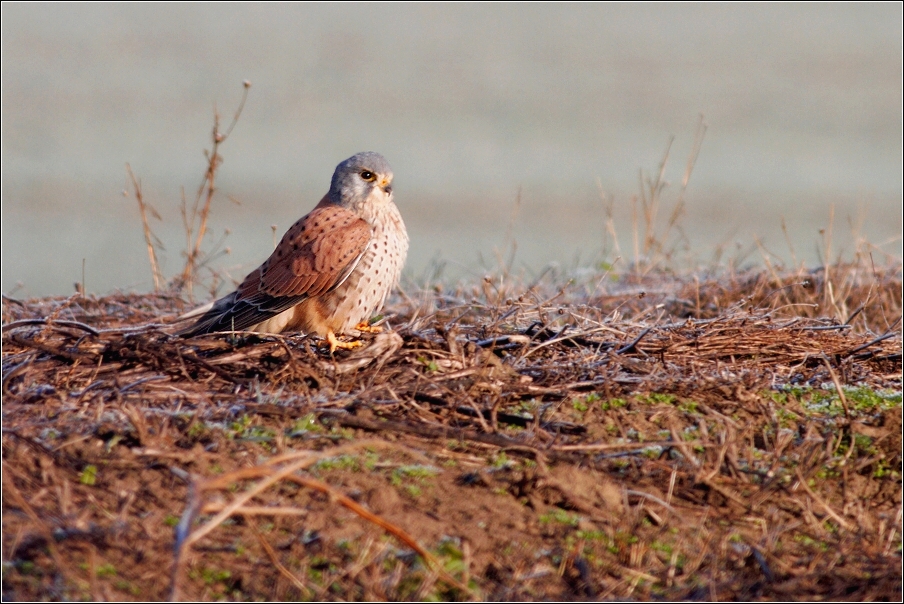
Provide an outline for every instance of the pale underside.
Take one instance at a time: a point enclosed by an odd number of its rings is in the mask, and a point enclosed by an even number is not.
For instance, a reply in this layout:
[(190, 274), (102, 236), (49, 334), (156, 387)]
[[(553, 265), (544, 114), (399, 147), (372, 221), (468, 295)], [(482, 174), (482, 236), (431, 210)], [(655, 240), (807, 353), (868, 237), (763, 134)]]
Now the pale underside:
[(320, 296), (309, 298), (281, 313), (255, 325), (249, 330), (268, 333), (280, 333), (286, 331), (296, 331), (326, 336), (329, 331), (339, 334), (352, 332), (357, 325), (370, 319), (384, 304), (392, 288), (398, 283), (408, 246), (407, 236), (403, 237), (398, 234), (404, 230), (401, 219), (394, 205), (386, 209), (387, 221), (381, 221), (375, 226), (369, 244), (346, 279), (333, 290)]

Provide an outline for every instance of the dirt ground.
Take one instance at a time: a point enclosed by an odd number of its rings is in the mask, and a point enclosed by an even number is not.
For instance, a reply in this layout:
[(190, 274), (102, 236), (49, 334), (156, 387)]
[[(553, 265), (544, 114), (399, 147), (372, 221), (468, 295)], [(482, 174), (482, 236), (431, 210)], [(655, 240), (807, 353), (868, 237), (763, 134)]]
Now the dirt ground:
[(665, 274), (565, 279), (550, 275), (541, 283), (515, 284), (497, 276), (449, 291), (441, 287), (396, 295), (386, 311), (384, 332), (363, 335), (364, 347), (331, 355), (317, 339), (294, 335), (219, 334), (184, 340), (162, 325), (190, 307), (179, 295), (75, 296), (67, 299), (3, 300), (3, 600), (470, 600), (676, 599), (681, 600), (901, 600), (902, 588), (901, 266), (881, 269), (842, 265), (808, 273), (742, 272), (684, 278)]

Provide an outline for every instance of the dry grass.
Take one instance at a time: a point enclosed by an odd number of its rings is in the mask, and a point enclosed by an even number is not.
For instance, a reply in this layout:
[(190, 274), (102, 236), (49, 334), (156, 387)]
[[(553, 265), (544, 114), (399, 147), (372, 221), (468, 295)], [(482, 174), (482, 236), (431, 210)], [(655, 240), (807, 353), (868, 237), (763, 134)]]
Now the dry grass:
[[(317, 339), (298, 335), (218, 334), (186, 340), (172, 336), (166, 323), (186, 309), (184, 298), (215, 254), (202, 246), (214, 194), (220, 147), (238, 119), (221, 135), (217, 116), (204, 179), (192, 205), (183, 202), (186, 267), (164, 288), (147, 215), (154, 215), (133, 178), (157, 294), (3, 301), (3, 599), (137, 599), (357, 600), (492, 599), (900, 600), (902, 537), (901, 371), (902, 268), (895, 258), (873, 265), (880, 251), (863, 242), (850, 263), (832, 261), (830, 231), (826, 232), (823, 269), (791, 271), (775, 266), (764, 251), (762, 269), (738, 271), (728, 267), (683, 277), (670, 271), (683, 236), (679, 224), (686, 188), (705, 130), (702, 118), (680, 190), (670, 211), (663, 199), (666, 153), (656, 179), (643, 178), (635, 209), (633, 263), (622, 272), (587, 270), (522, 282), (503, 270), (477, 283), (403, 290), (386, 308), (388, 332), (366, 336), (366, 347), (331, 357)], [(605, 228), (617, 242), (613, 220)]]
[(179, 296), (133, 296), (5, 301), (3, 315), (4, 594), (11, 598), (425, 599), (673, 598), (678, 599), (898, 599), (901, 592), (901, 266), (840, 265), (812, 273), (751, 272), (690, 279), (661, 275), (588, 275), (568, 283), (549, 275), (541, 283), (518, 285), (499, 277), (453, 291), (408, 292), (389, 305), (393, 331), (371, 337), (368, 348), (331, 358), (313, 338), (232, 333), (182, 341), (156, 325), (184, 310)]

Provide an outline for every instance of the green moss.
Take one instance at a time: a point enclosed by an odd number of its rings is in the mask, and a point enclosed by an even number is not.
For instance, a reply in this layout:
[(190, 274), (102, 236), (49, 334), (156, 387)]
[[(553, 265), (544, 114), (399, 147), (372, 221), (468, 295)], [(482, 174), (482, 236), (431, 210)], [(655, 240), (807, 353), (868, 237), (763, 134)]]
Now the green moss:
[(196, 440), (202, 436), (209, 432), (208, 426), (202, 422), (198, 421), (191, 424), (186, 434), (192, 439)]
[(116, 576), (117, 572), (115, 566), (109, 563), (105, 563), (97, 567), (96, 574), (100, 578)]
[(853, 435), (854, 443), (858, 450), (863, 452), (875, 454), (877, 452), (873, 446), (873, 439), (868, 436), (860, 434)]
[(27, 560), (18, 563), (18, 568), (19, 572), (25, 575), (30, 575), (41, 574), (38, 569), (34, 562)]
[(423, 492), (423, 487), (427, 486), (433, 477), (440, 473), (439, 469), (431, 466), (415, 465), (403, 466), (394, 470), (390, 477), (390, 482), (394, 486), (403, 488), (408, 495), (414, 498), (420, 497)]
[(351, 455), (346, 454), (341, 456), (326, 458), (317, 462), (313, 467), (316, 470), (322, 471), (343, 470), (360, 471), (360, 465), (358, 459)]
[(890, 478), (894, 480), (899, 480), (901, 476), (899, 471), (899, 467), (892, 468), (886, 459), (879, 459), (876, 465), (876, 469), (873, 472), (873, 478), (885, 479)]
[(402, 466), (394, 470), (393, 476), (400, 480), (403, 477), (418, 479), (432, 478), (441, 472), (439, 469), (432, 466), (418, 465), (411, 465), (407, 466)]
[[(778, 390), (761, 393), (777, 404), (783, 406), (793, 403), (799, 404), (808, 414), (834, 417), (844, 414), (844, 407), (834, 385), (828, 384), (821, 388), (790, 386)], [(842, 388), (850, 412), (861, 414), (873, 413), (899, 407), (903, 404), (901, 391), (879, 390), (864, 386), (854, 387), (847, 386)]]
[(676, 399), (674, 394), (665, 394), (654, 392), (650, 394), (638, 396), (637, 400), (648, 405), (674, 405)]
[(417, 361), (425, 366), (430, 372), (435, 372), (439, 370), (437, 363), (433, 360), (428, 359), (425, 357), (418, 357)]
[(493, 459), (492, 462), (492, 466), (496, 468), (501, 468), (514, 466), (516, 463), (509, 459), (504, 451), (500, 451)]
[(444, 537), (440, 542), (434, 553), (442, 560), (445, 570), (454, 576), (459, 576), (465, 571), (464, 560), (464, 556), (458, 540), (448, 537)]
[(571, 514), (560, 508), (553, 508), (553, 510), (548, 513), (540, 515), (539, 520), (541, 524), (549, 524), (556, 523), (574, 527), (578, 526), (580, 520), (580, 516), (575, 514)]
[(601, 531), (589, 531), (579, 530), (575, 533), (577, 537), (586, 541), (595, 542), (601, 542), (603, 541), (608, 542), (610, 541), (608, 537), (605, 532)]
[(207, 567), (195, 568), (189, 572), (189, 577), (193, 579), (201, 579), (205, 584), (210, 585), (227, 582), (231, 577), (231, 573), (229, 570), (221, 569), (215, 569)]
[(859, 411), (886, 410), (902, 406), (902, 393), (900, 392), (875, 390), (867, 387), (856, 387), (858, 388), (845, 389), (845, 395), (849, 403), (855, 409)]
[(243, 441), (269, 443), (275, 439), (275, 431), (269, 428), (258, 426), (251, 426), (237, 439)]
[(776, 416), (778, 420), (779, 427), (791, 429), (795, 427), (801, 418), (797, 414), (783, 408), (779, 408), (776, 412)]
[(119, 579), (113, 583), (115, 589), (126, 592), (135, 597), (139, 596), (141, 593), (141, 589), (137, 586), (123, 579)]
[(600, 401), (601, 397), (598, 393), (592, 393), (572, 401), (572, 405), (575, 410), (581, 413), (586, 412), (591, 406)]
[(799, 534), (794, 536), (794, 540), (804, 546), (817, 549), (822, 552), (825, 552), (829, 550), (829, 545), (825, 542), (814, 539), (807, 535)]
[(642, 454), (649, 459), (657, 459), (661, 456), (663, 451), (663, 447), (659, 446), (649, 446), (651, 447), (646, 447), (642, 450)]
[(363, 466), (368, 471), (372, 471), (376, 468), (377, 464), (380, 460), (379, 456), (376, 452), (370, 451), (366, 451)]
[(97, 478), (97, 466), (88, 464), (83, 470), (79, 476), (79, 482), (84, 485), (91, 486), (95, 485)]
[(225, 434), (229, 438), (236, 438), (241, 436), (244, 432), (252, 424), (252, 418), (247, 415), (244, 415), (237, 420), (229, 424)]
[(690, 414), (699, 414), (699, 403), (695, 401), (691, 400), (687, 400), (680, 403), (678, 407), (680, 410)]
[(673, 546), (670, 544), (661, 542), (655, 539), (649, 546), (652, 550), (666, 553), (671, 554), (673, 550)]
[(608, 411), (614, 409), (627, 407), (628, 401), (624, 399), (620, 398), (613, 398), (600, 402), (600, 409), (603, 411)]
[(295, 421), (291, 429), (287, 430), (287, 435), (291, 437), (296, 437), (303, 436), (311, 432), (321, 432), (323, 428), (317, 421), (317, 416), (313, 413), (308, 413)]

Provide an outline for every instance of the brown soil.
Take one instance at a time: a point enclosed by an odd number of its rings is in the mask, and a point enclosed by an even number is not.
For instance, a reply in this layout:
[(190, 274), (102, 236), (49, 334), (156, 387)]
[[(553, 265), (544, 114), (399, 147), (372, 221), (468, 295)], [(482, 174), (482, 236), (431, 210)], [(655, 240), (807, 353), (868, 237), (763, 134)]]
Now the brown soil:
[(363, 336), (365, 347), (331, 356), (315, 338), (222, 333), (184, 341), (159, 326), (188, 307), (177, 295), (133, 295), (18, 301), (3, 297), (3, 599), (230, 599), (253, 600), (492, 599), (900, 600), (902, 537), (901, 426), (901, 270), (835, 266), (830, 272), (722, 274), (693, 280), (662, 275), (603, 280), (599, 274), (562, 286), (557, 280), (521, 287), (496, 278), (456, 290), (401, 295), (389, 307), (391, 330)]

